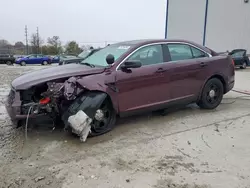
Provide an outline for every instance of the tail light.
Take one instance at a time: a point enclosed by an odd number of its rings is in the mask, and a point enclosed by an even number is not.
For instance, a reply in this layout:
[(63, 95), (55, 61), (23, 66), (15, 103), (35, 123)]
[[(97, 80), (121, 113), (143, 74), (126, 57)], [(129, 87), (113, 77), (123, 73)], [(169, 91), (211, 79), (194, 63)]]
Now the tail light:
[(232, 58), (232, 64), (234, 67), (235, 63), (234, 60)]

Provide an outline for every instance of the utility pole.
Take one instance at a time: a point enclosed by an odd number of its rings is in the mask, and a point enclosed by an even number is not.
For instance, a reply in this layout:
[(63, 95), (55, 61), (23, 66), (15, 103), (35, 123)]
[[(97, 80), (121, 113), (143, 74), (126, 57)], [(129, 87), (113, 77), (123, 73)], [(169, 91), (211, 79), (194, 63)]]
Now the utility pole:
[(168, 35), (168, 23), (169, 9), (169, 0), (167, 0), (166, 5), (166, 12), (165, 25), (165, 39), (167, 39)]
[(25, 31), (26, 45), (26, 53), (28, 56), (29, 51), (28, 50), (28, 32), (27, 25), (25, 25)]
[(39, 47), (40, 43), (39, 32), (38, 26), (37, 29), (37, 34), (36, 32), (37, 36), (37, 53), (39, 53), (40, 45)]

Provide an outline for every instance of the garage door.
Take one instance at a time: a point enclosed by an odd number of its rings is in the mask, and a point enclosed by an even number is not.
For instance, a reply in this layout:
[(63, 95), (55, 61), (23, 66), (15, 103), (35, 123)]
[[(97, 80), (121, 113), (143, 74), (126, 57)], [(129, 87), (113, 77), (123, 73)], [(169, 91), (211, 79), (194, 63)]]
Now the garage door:
[(170, 39), (185, 39), (193, 41), (202, 44), (203, 42), (204, 20), (205, 14), (206, 0), (167, 0), (169, 1), (168, 12), (168, 17), (167, 38)]
[[(209, 0), (208, 13), (207, 22), (207, 26), (206, 45), (218, 51), (222, 51), (231, 50), (235, 48), (246, 48), (250, 54), (250, 20), (249, 22), (250, 16), (250, 3), (245, 3), (244, 0)], [(174, 1), (176, 0), (172, 0), (170, 2)]]

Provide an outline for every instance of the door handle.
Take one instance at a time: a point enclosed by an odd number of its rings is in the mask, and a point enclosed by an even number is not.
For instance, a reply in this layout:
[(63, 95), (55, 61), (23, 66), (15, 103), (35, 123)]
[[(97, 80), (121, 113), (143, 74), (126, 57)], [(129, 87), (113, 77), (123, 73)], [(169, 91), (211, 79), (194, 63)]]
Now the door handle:
[(207, 63), (203, 62), (202, 63), (201, 61), (200, 66), (203, 67), (207, 66)]
[(166, 71), (166, 70), (162, 68), (158, 68), (160, 69), (156, 70), (156, 73), (161, 73)]

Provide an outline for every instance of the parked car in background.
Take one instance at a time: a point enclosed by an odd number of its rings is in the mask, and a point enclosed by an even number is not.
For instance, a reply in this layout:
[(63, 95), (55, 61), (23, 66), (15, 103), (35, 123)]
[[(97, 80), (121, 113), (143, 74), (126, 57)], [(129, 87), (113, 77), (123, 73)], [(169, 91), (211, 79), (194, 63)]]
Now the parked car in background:
[(18, 58), (15, 63), (20, 65), (22, 66), (26, 66), (26, 64), (37, 64), (46, 65), (51, 64), (51, 58), (47, 56), (40, 54), (32, 54), (27, 56), (26, 56), (22, 58)]
[(96, 52), (100, 50), (100, 48), (96, 49), (93, 49), (85, 50), (77, 56), (75, 57), (65, 58), (61, 58), (59, 64), (60, 65), (62, 65), (74, 63), (79, 63)]
[(25, 55), (19, 55), (15, 54), (14, 57), (16, 59), (25, 57)]
[[(74, 115), (78, 112), (85, 113), (90, 120), (91, 131), (89, 135), (94, 136), (103, 134), (113, 129), (115, 125), (117, 114), (121, 117), (149, 111), (154, 111), (172, 107), (178, 105), (186, 105), (192, 103), (197, 103), (200, 108), (207, 109), (215, 109), (221, 102), (224, 94), (228, 93), (234, 86), (235, 80), (235, 72), (233, 60), (230, 56), (221, 56), (212, 50), (192, 42), (181, 40), (166, 40), (149, 40), (127, 41), (110, 45), (96, 52), (78, 64), (70, 64), (62, 66), (57, 66), (29, 73), (16, 78), (11, 84), (12, 88), (10, 92), (6, 106), (8, 113), (13, 121), (13, 125), (20, 125), (21, 120), (25, 120), (29, 114), (31, 119), (44, 115), (51, 117), (57, 117), (65, 122), (65, 128), (69, 128), (75, 133), (79, 132), (68, 121), (69, 117)], [(82, 127), (78, 127), (80, 132), (82, 132)], [(88, 120), (87, 120), (81, 125), (85, 125)], [(31, 106), (35, 104), (39, 104), (39, 106)]]
[(59, 54), (61, 55), (57, 55), (52, 58), (52, 63), (60, 63), (58, 62), (62, 61), (72, 58), (76, 58), (78, 57), (73, 55)]
[(9, 54), (0, 54), (0, 64), (14, 65), (13, 64), (15, 63), (15, 59), (13, 55)]
[(235, 49), (230, 52), (229, 51), (229, 55), (232, 57), (233, 61), (234, 59), (235, 67), (240, 67), (242, 69), (246, 69), (246, 67), (250, 65), (249, 57), (247, 55), (247, 51), (244, 49)]

